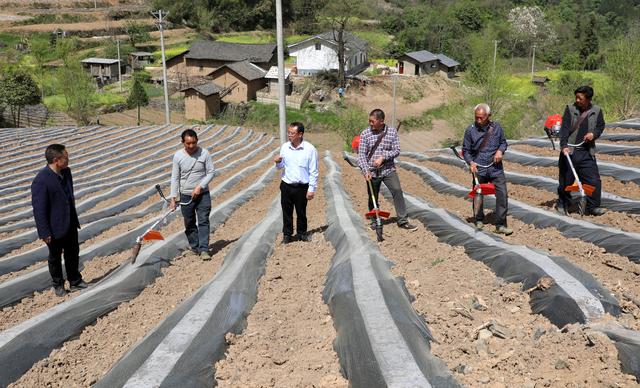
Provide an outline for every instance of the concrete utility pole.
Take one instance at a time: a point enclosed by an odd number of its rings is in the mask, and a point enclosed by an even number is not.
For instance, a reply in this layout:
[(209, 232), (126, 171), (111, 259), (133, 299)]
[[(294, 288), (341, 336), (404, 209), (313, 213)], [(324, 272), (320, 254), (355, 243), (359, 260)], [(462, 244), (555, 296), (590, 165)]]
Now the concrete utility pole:
[(531, 79), (533, 82), (534, 77), (535, 59), (535, 54), (536, 46), (534, 43), (532, 50), (532, 60), (531, 75)]
[(495, 76), (496, 66), (497, 50), (498, 40), (494, 40), (494, 47), (493, 64), (493, 73)]
[(164, 26), (164, 22), (163, 17), (167, 17), (168, 13), (160, 10), (151, 14), (157, 19), (156, 23), (160, 31), (161, 51), (162, 60), (163, 76), (164, 99), (165, 101), (165, 123), (170, 125), (170, 116), (169, 103), (168, 92), (167, 77), (166, 64), (164, 43), (163, 34)]
[(122, 66), (121, 62), (120, 49), (120, 41), (118, 40), (116, 40), (117, 44), (118, 60), (118, 68), (119, 82), (120, 92), (122, 92), (123, 91), (122, 82), (121, 65)]
[(393, 104), (392, 117), (391, 126), (395, 126), (396, 124), (396, 92), (397, 76), (396, 74), (392, 74), (393, 84)]
[(278, 74), (279, 111), (279, 131), (281, 144), (284, 144), (287, 140), (286, 132), (287, 128), (286, 121), (286, 104), (285, 87), (284, 64), (284, 48), (283, 29), (282, 6), (281, 0), (276, 0), (276, 22), (277, 44)]

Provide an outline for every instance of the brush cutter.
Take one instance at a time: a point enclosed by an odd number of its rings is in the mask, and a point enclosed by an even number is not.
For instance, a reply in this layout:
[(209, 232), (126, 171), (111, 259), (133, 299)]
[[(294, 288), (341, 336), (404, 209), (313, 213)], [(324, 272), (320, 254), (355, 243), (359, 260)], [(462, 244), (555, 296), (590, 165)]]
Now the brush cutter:
[[(167, 219), (167, 217), (177, 209), (177, 207), (174, 209), (170, 209), (165, 213), (155, 222), (141, 235), (136, 238), (136, 241), (131, 251), (131, 264), (134, 264), (137, 257), (141, 249), (143, 241), (164, 240), (164, 238), (160, 232), (154, 229), (161, 223)], [(161, 197), (164, 201), (168, 203), (169, 201), (164, 195), (160, 187), (160, 185), (156, 185), (155, 187)], [(179, 203), (178, 206), (185, 206), (191, 203), (192, 199), (191, 198), (188, 202), (184, 203)]]
[(578, 205), (578, 209), (581, 216), (585, 215), (587, 200), (587, 195), (591, 196), (595, 190), (594, 186), (586, 184), (582, 184), (573, 165), (571, 158), (569, 154), (565, 154), (572, 172), (575, 180), (573, 184), (569, 186), (565, 187), (565, 191), (571, 191), (580, 193), (580, 199)]
[[(476, 175), (472, 173), (474, 181), (474, 186), (468, 195), (468, 197), (474, 199), (477, 194), (484, 195), (495, 195), (495, 185), (492, 183), (479, 183)], [(449, 147), (453, 152), (456, 157), (464, 161), (464, 159), (453, 145)], [(488, 165), (477, 165), (478, 167), (487, 168), (493, 165), (492, 163)]]
[(373, 186), (370, 179), (367, 181), (373, 205), (373, 209), (364, 215), (368, 219), (375, 218), (376, 224), (375, 230), (376, 230), (377, 241), (382, 242), (383, 240), (383, 231), (382, 218), (387, 218), (390, 216), (390, 212), (385, 212), (380, 210), (376, 201), (374, 193)]

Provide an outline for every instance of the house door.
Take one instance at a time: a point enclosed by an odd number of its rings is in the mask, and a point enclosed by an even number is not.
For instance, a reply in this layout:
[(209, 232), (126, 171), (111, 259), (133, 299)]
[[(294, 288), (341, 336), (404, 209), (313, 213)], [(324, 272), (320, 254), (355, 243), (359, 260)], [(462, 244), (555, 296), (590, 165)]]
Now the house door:
[(404, 63), (405, 62), (401, 61), (399, 63), (399, 74), (403, 74), (404, 72)]
[(416, 65), (414, 68), (414, 75), (419, 76), (420, 74), (420, 69), (421, 65)]

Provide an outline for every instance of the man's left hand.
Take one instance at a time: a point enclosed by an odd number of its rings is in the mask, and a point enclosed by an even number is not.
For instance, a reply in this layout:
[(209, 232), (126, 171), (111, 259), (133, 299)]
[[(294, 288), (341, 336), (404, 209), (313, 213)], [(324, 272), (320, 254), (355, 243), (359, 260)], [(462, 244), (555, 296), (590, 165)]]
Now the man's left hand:
[(192, 198), (195, 198), (201, 194), (202, 190), (200, 186), (199, 185), (195, 187), (192, 193)]
[(378, 168), (381, 166), (384, 160), (383, 157), (381, 157), (373, 161), (373, 167)]
[(496, 164), (501, 162), (503, 158), (503, 154), (502, 151), (499, 150), (498, 149), (494, 155), (494, 156), (493, 160)]
[(306, 199), (308, 200), (312, 200), (314, 197), (314, 192), (310, 192), (308, 191), (306, 195)]
[(594, 137), (593, 133), (588, 133), (584, 136), (583, 140), (587, 142), (593, 141)]

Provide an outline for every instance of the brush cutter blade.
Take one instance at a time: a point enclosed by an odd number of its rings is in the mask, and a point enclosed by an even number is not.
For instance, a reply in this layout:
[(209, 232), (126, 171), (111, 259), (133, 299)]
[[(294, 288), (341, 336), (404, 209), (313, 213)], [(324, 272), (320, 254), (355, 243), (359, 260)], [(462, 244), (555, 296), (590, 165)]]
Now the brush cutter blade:
[(582, 216), (586, 213), (586, 209), (587, 201), (586, 197), (581, 197), (579, 202), (578, 203), (578, 210), (580, 215)]
[[(371, 210), (365, 214), (365, 218), (370, 219), (375, 219), (376, 217), (376, 210)], [(378, 210), (377, 213), (380, 218), (385, 218), (385, 219), (390, 217), (390, 212)]]
[(491, 183), (481, 183), (483, 184), (476, 185), (468, 195), (469, 198), (474, 198), (476, 195), (479, 187), (480, 193), (480, 194), (485, 195), (495, 195), (495, 185)]
[[(594, 191), (595, 191), (595, 187), (591, 185), (586, 184), (582, 184), (583, 189), (586, 195), (591, 196), (592, 196)], [(579, 187), (575, 181), (572, 185), (566, 187), (564, 191), (575, 192), (580, 192)]]
[(383, 235), (383, 226), (381, 225), (377, 225), (376, 228), (376, 234), (377, 240), (378, 242), (382, 242), (384, 240)]
[(131, 252), (131, 256), (130, 260), (131, 264), (134, 264), (139, 253), (141, 248), (142, 243), (136, 243), (132, 248)]
[(164, 240), (164, 239), (161, 233), (157, 231), (153, 230), (149, 230), (143, 237), (144, 242), (145, 241), (158, 240)]

